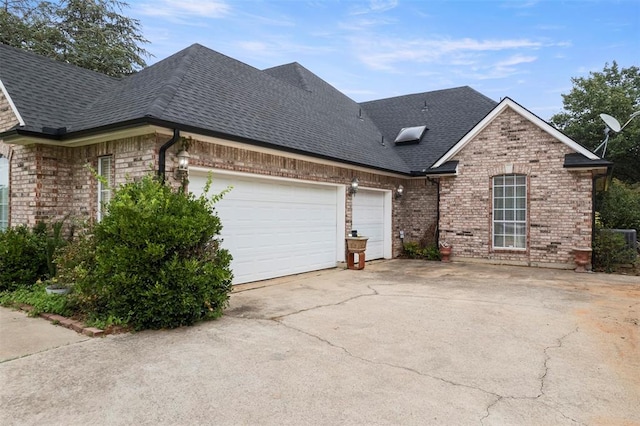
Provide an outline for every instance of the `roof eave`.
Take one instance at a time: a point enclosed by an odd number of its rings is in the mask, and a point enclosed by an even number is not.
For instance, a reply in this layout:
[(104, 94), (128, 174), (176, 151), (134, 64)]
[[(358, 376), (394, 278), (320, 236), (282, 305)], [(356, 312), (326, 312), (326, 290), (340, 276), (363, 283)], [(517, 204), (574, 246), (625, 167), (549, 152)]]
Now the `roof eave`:
[(413, 175), (407, 170), (396, 170), (350, 161), (329, 156), (281, 146), (267, 142), (246, 138), (239, 136), (183, 124), (147, 116), (136, 119), (94, 128), (58, 134), (39, 132), (31, 129), (19, 128), (0, 134), (5, 141), (13, 144), (22, 145), (43, 144), (70, 147), (83, 146), (108, 140), (152, 133), (161, 129), (176, 129), (185, 132), (223, 139), (258, 147), (262, 147), (339, 163), (408, 177)]

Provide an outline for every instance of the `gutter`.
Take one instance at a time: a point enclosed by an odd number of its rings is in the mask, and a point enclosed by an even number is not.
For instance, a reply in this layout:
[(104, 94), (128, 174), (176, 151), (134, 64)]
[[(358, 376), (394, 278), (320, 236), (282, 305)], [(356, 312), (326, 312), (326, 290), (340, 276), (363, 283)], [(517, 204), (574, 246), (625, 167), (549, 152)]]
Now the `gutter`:
[(159, 151), (158, 172), (158, 177), (163, 185), (165, 181), (166, 161), (166, 153), (167, 149), (174, 145), (180, 138), (180, 130), (173, 128), (173, 135), (171, 139), (162, 145)]
[(53, 133), (44, 133), (40, 130), (20, 128), (16, 128), (5, 132), (0, 132), (0, 138), (5, 138), (5, 142), (11, 143), (10, 139), (22, 136), (40, 138), (56, 142), (60, 142), (60, 146), (65, 146), (65, 141), (80, 137), (98, 134), (113, 130), (132, 128), (141, 125), (152, 125), (211, 137), (215, 137), (227, 140), (246, 144), (250, 146), (263, 147), (289, 153), (304, 155), (314, 158), (336, 162), (345, 165), (351, 165), (401, 176), (406, 177), (418, 177), (425, 176), (424, 172), (409, 171), (411, 172), (394, 170), (378, 166), (374, 166), (353, 161), (338, 159), (329, 155), (314, 153), (297, 149), (226, 133), (178, 123), (147, 116), (145, 117), (126, 121), (89, 129), (62, 133), (62, 129)]

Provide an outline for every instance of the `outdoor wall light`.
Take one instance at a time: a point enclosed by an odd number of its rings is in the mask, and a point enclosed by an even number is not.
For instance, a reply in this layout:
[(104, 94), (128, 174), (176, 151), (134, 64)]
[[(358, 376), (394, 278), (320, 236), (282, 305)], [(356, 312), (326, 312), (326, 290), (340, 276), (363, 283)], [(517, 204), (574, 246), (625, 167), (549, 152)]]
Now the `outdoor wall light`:
[(188, 175), (189, 163), (190, 154), (189, 154), (187, 150), (183, 148), (177, 155), (178, 161), (178, 165), (177, 172), (180, 177), (182, 177)]
[(357, 177), (354, 177), (351, 182), (350, 186), (348, 190), (349, 192), (349, 194), (354, 195), (357, 193), (359, 186), (359, 181)]
[(395, 198), (398, 199), (402, 197), (404, 193), (404, 189), (403, 185), (399, 185), (396, 190), (395, 193)]

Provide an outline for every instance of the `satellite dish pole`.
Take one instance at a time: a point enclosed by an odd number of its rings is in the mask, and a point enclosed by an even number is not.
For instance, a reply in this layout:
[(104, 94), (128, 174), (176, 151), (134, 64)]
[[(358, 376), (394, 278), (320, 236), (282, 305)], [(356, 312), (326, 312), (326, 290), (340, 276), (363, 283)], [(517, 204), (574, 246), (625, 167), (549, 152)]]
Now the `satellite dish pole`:
[(606, 125), (604, 130), (605, 138), (603, 142), (594, 150), (594, 154), (601, 148), (603, 148), (602, 158), (604, 158), (606, 153), (610, 132), (618, 133), (622, 131), (634, 118), (640, 115), (640, 111), (633, 112), (625, 124), (621, 126), (617, 119), (607, 114), (600, 114), (600, 117), (605, 124)]

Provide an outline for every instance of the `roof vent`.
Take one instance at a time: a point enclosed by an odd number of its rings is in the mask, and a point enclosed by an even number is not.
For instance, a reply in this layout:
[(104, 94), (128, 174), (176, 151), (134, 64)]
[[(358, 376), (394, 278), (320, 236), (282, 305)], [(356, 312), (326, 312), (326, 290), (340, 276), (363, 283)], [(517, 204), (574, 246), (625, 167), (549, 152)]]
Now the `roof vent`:
[(402, 128), (394, 141), (396, 145), (413, 144), (419, 143), (424, 133), (427, 129), (427, 127), (423, 125), (424, 126), (418, 126), (412, 127)]

